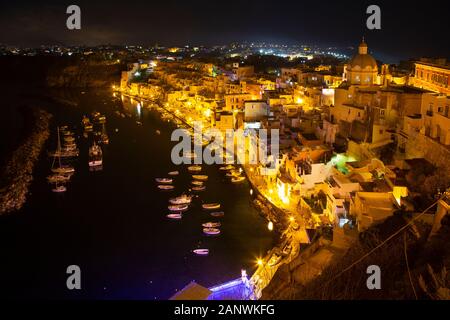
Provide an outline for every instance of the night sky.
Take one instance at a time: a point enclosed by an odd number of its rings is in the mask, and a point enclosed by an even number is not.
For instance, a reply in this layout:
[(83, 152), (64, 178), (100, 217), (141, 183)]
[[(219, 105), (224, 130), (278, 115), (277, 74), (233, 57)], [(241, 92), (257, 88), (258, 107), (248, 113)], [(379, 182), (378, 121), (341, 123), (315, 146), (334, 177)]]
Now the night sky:
[[(322, 1), (314, 0), (280, 1), (244, 1), (187, 0), (181, 1), (172, 0), (150, 1), (125, 0), (120, 2), (112, 0), (106, 1), (30, 1), (18, 0), (2, 3), (0, 14), (0, 43), (24, 46), (37, 46), (43, 44), (88, 45), (106, 44), (175, 45), (206, 45), (227, 44), (234, 41), (266, 41), (289, 44), (301, 43), (328, 46), (355, 46), (365, 36), (371, 52), (387, 59), (400, 59), (424, 56), (449, 57), (449, 31), (448, 6), (445, 1), (438, 0), (420, 1), (352, 1), (348, 0)], [(76, 4), (81, 7), (82, 17), (82, 29), (78, 31), (68, 31), (65, 25), (67, 17), (66, 7), (71, 4)], [(371, 4), (379, 4), (382, 12), (382, 30), (372, 30), (366, 29), (366, 7)]]

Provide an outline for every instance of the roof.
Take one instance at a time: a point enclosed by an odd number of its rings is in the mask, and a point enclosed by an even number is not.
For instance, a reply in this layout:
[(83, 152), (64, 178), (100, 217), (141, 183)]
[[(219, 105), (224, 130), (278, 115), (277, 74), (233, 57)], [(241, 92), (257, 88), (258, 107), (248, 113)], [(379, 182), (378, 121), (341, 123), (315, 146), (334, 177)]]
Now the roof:
[(191, 282), (180, 291), (174, 295), (168, 300), (205, 300), (211, 295), (212, 291), (194, 282)]
[(375, 59), (369, 54), (356, 54), (356, 55), (352, 57), (348, 64), (347, 69), (348, 70), (350, 70), (355, 67), (358, 66), (362, 69), (369, 67), (373, 69), (377, 69), (377, 64)]

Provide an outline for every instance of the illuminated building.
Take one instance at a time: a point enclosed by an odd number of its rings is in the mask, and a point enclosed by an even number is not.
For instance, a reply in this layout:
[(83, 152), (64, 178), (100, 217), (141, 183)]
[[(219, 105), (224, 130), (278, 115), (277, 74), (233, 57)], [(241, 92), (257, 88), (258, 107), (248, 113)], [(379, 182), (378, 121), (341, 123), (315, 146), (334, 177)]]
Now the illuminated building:
[(368, 52), (368, 47), (363, 38), (363, 40), (358, 49), (358, 54), (352, 57), (352, 58), (347, 65), (344, 72), (344, 78), (349, 84), (358, 85), (371, 85), (375, 84), (377, 79), (378, 69), (376, 61)]
[(438, 61), (429, 62), (421, 61), (415, 63), (415, 76), (411, 80), (411, 84), (414, 86), (432, 91), (438, 93), (450, 95), (450, 67), (445, 60), (436, 60)]

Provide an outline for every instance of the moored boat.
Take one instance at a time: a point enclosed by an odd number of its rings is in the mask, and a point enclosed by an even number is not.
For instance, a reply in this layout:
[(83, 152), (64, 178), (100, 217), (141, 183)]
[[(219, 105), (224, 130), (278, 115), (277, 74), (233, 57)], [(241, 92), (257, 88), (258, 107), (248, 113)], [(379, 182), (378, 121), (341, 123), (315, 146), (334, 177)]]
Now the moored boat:
[(194, 252), (193, 253), (197, 255), (202, 255), (202, 256), (210, 254), (209, 253), (209, 249), (196, 249), (192, 251)]
[(173, 176), (175, 176), (179, 174), (179, 171), (172, 171), (168, 173), (168, 175)]
[(174, 186), (172, 185), (158, 185), (158, 188), (162, 190), (167, 190), (165, 191), (173, 190), (174, 188)]
[(220, 212), (212, 212), (210, 215), (214, 217), (222, 217), (224, 216), (224, 212), (222, 211), (218, 211)]
[(193, 180), (192, 183), (192, 185), (197, 186), (203, 186), (204, 182), (202, 181)]
[(177, 212), (189, 210), (188, 209), (189, 206), (185, 204), (177, 204), (175, 205), (169, 205), (168, 208), (170, 211), (177, 211)]
[(203, 233), (207, 234), (208, 235), (216, 235), (220, 234), (220, 230), (216, 228), (203, 228)]
[(202, 204), (202, 208), (205, 209), (209, 210), (212, 209), (218, 209), (222, 206), (218, 203), (205, 203), (207, 204)]
[(155, 178), (155, 181), (159, 183), (165, 184), (169, 184), (173, 182), (173, 179), (171, 178)]
[(193, 197), (185, 194), (181, 195), (181, 196), (169, 199), (169, 202), (172, 204), (182, 205), (183, 204), (190, 204), (192, 200)]
[(176, 214), (167, 214), (166, 217), (170, 219), (177, 220), (182, 219), (182, 214), (178, 214), (180, 213)]
[(206, 222), (208, 223), (203, 223), (202, 226), (206, 228), (216, 228), (221, 226), (221, 223), (219, 222)]
[(206, 175), (192, 175), (192, 178), (198, 180), (202, 181), (206, 181), (208, 178), (208, 176)]
[(55, 186), (56, 187), (52, 189), (52, 192), (59, 193), (65, 192), (68, 189), (65, 186), (61, 185), (57, 186), (59, 185)]
[(190, 166), (186, 169), (188, 169), (188, 171), (194, 172), (198, 172), (202, 170), (202, 167), (198, 165), (194, 165)]
[(207, 188), (204, 186), (196, 186), (191, 189), (194, 191), (203, 191)]
[(100, 146), (95, 143), (95, 140), (93, 144), (89, 149), (89, 161), (88, 163), (90, 167), (101, 166), (102, 164), (102, 150)]
[(245, 180), (245, 177), (241, 176), (237, 177), (233, 177), (231, 180), (231, 182), (236, 183), (237, 183), (241, 182)]

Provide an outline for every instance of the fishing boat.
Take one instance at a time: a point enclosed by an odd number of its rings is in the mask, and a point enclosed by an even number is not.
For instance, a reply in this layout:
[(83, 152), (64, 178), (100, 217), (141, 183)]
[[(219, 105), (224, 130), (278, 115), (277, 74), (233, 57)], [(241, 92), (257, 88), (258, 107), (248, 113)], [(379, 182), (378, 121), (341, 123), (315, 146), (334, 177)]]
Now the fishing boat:
[(224, 212), (222, 211), (218, 211), (220, 212), (212, 212), (210, 215), (214, 217), (222, 217), (224, 216)]
[(182, 214), (178, 214), (180, 213), (176, 214), (167, 214), (166, 217), (170, 219), (177, 220), (182, 219)]
[(173, 190), (174, 188), (174, 186), (172, 185), (158, 185), (158, 188), (161, 190), (167, 190), (165, 191)]
[(92, 167), (101, 166), (102, 164), (102, 150), (100, 146), (95, 143), (95, 140), (93, 144), (89, 149), (89, 166)]
[(193, 250), (193, 252), (194, 254), (204, 256), (209, 254), (209, 249), (197, 249)]
[(203, 186), (204, 182), (202, 181), (193, 180), (192, 183), (193, 185), (198, 186)]
[(202, 208), (205, 209), (209, 210), (214, 209), (218, 209), (222, 206), (218, 203), (205, 203), (207, 204), (202, 204)]
[(169, 199), (169, 202), (172, 204), (178, 205), (189, 204), (191, 203), (193, 196), (189, 196), (185, 194), (182, 194), (181, 196)]
[(206, 181), (208, 178), (208, 176), (206, 175), (192, 175), (192, 178), (198, 180), (202, 181)]
[(245, 177), (241, 176), (237, 177), (233, 177), (231, 180), (232, 183), (237, 183), (241, 182), (245, 180)]
[(173, 182), (173, 179), (171, 178), (156, 178), (155, 181), (159, 183), (165, 184), (169, 184)]
[(216, 228), (203, 228), (203, 233), (209, 235), (218, 235), (220, 234), (220, 230)]
[(204, 186), (196, 186), (191, 189), (194, 191), (203, 191), (207, 188)]
[(173, 176), (175, 176), (179, 174), (179, 171), (172, 171), (168, 173), (168, 175)]
[(174, 205), (169, 205), (168, 208), (170, 211), (174, 211), (178, 212), (185, 211), (187, 210), (189, 206), (186, 204), (178, 204)]
[(188, 169), (188, 171), (194, 172), (198, 172), (202, 170), (202, 167), (198, 165), (192, 165), (194, 166), (190, 166), (186, 169)]
[(206, 228), (216, 228), (221, 226), (221, 223), (219, 222), (206, 222), (208, 223), (203, 223), (202, 226)]

